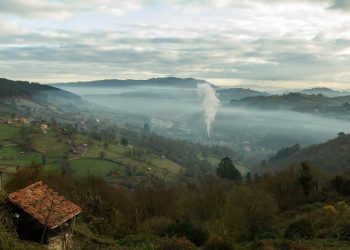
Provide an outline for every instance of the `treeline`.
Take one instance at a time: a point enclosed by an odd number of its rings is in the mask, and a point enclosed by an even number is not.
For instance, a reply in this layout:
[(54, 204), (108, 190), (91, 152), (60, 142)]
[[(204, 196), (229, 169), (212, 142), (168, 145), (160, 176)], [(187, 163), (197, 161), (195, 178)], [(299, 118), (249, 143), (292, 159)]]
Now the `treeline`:
[[(137, 189), (129, 189), (116, 185), (111, 186), (94, 177), (77, 180), (67, 175), (63, 176), (57, 173), (46, 173), (39, 167), (29, 167), (21, 169), (5, 186), (8, 193), (29, 185), (41, 179), (83, 208), (83, 212), (79, 219), (78, 225), (89, 229), (93, 234), (113, 239), (120, 249), (252, 249), (243, 247), (249, 246), (255, 249), (268, 249), (261, 246), (279, 249), (314, 249), (307, 245), (322, 239), (334, 240), (333, 248), (344, 242), (350, 241), (349, 231), (350, 225), (350, 208), (347, 204), (346, 197), (350, 191), (350, 174), (345, 172), (338, 176), (309, 166), (307, 163), (272, 174), (267, 174), (248, 179), (235, 181), (210, 175), (199, 181), (173, 186), (166, 186), (156, 183)], [(105, 249), (101, 245), (85, 240), (77, 240), (77, 245), (84, 249), (89, 245), (90, 249)]]
[(305, 148), (300, 148), (299, 144), (289, 147), (284, 148), (277, 152), (277, 154), (273, 156), (268, 160), (262, 162), (262, 165), (268, 169), (278, 169), (302, 161), (308, 161), (311, 165), (326, 169), (333, 172), (342, 170), (349, 167), (350, 157), (349, 150), (350, 152), (350, 135), (340, 132), (337, 138), (328, 141), (317, 145), (313, 145)]
[(40, 101), (50, 102), (57, 101), (55, 102), (68, 101), (80, 101), (80, 97), (69, 92), (47, 85), (43, 85), (38, 83), (34, 83), (26, 81), (15, 81), (3, 78), (0, 78), (0, 98), (19, 97), (34, 99)]
[(46, 85), (42, 85), (37, 83), (31, 83), (27, 81), (14, 81), (3, 78), (0, 78), (0, 97), (24, 96), (30, 96), (36, 92), (39, 91), (45, 91), (55, 89), (55, 88)]

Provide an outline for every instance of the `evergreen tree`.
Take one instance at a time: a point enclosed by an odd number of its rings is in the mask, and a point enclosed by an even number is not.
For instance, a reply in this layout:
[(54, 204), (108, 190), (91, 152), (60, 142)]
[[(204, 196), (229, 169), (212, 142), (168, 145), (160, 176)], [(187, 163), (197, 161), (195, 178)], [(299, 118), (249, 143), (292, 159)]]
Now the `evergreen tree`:
[(242, 178), (241, 173), (237, 170), (232, 161), (231, 158), (227, 157), (226, 157), (222, 159), (218, 165), (218, 167), (216, 171), (217, 175), (221, 178), (225, 178), (230, 179), (236, 181), (240, 181)]

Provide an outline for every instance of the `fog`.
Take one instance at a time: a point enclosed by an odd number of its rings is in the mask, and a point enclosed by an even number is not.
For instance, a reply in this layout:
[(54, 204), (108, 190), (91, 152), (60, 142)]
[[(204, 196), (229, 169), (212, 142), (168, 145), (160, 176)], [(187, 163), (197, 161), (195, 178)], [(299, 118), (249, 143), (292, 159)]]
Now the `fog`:
[[(134, 87), (98, 88), (62, 88), (80, 95), (86, 100), (124, 113), (142, 115), (153, 131), (171, 137), (195, 141), (207, 144), (217, 144), (227, 146), (251, 158), (261, 159), (283, 147), (291, 146), (297, 143), (304, 147), (309, 145), (326, 141), (337, 136), (337, 132), (349, 132), (350, 125), (345, 121), (320, 117), (308, 114), (289, 111), (270, 111), (248, 108), (241, 108), (220, 105), (212, 130), (212, 138), (208, 138), (206, 124), (203, 115), (202, 99), (197, 96), (196, 89), (187, 89), (172, 87), (161, 87), (133, 86)], [(132, 123), (132, 119), (123, 118), (125, 122)]]

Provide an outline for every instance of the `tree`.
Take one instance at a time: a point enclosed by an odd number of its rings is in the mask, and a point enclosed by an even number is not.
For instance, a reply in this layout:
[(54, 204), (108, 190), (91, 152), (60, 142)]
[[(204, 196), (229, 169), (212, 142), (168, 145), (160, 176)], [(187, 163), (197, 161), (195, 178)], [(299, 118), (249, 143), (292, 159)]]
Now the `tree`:
[(42, 164), (43, 166), (46, 165), (47, 160), (46, 162), (46, 156), (44, 153), (42, 156)]
[(295, 144), (295, 145), (291, 147), (287, 147), (283, 148), (277, 152), (275, 156), (270, 157), (269, 161), (271, 162), (275, 162), (288, 157), (289, 156), (300, 150), (300, 146), (299, 144)]
[(24, 139), (21, 144), (21, 145), (26, 152), (31, 152), (32, 150), (33, 143), (31, 137), (27, 136), (29, 137), (24, 138)]
[(345, 177), (341, 176), (336, 176), (331, 182), (332, 186), (335, 188), (338, 193), (345, 195), (349, 195), (350, 193), (350, 180)]
[(100, 158), (103, 159), (105, 158), (105, 152), (104, 151), (100, 151)]
[(241, 173), (237, 170), (232, 161), (231, 158), (227, 157), (226, 157), (222, 159), (218, 165), (218, 167), (216, 171), (217, 175), (221, 178), (225, 178), (230, 179), (236, 181), (240, 181), (242, 178)]
[(149, 133), (150, 131), (150, 127), (148, 123), (145, 123), (143, 129), (143, 130), (145, 133)]
[(285, 232), (285, 237), (289, 239), (312, 239), (313, 237), (314, 231), (313, 233), (313, 228), (312, 224), (310, 220), (306, 218), (302, 218), (291, 223), (288, 227)]
[(249, 171), (246, 175), (246, 182), (247, 184), (251, 184), (252, 180), (251, 174)]
[(336, 135), (338, 135), (338, 137), (342, 137), (346, 135), (344, 132), (340, 132)]
[(126, 138), (122, 138), (121, 141), (121, 145), (125, 147), (129, 146), (128, 145), (128, 140)]
[(304, 163), (301, 163), (301, 168), (300, 173), (299, 182), (302, 188), (304, 193), (307, 197), (309, 196), (313, 186), (314, 182), (314, 178), (312, 174), (311, 170), (309, 166), (306, 162), (302, 162)]
[(266, 233), (271, 232), (271, 224), (276, 215), (277, 209), (276, 203), (273, 197), (267, 192), (259, 187), (239, 186), (227, 195), (224, 207), (224, 220), (229, 230), (233, 232), (237, 237), (237, 239), (244, 240), (253, 240), (263, 236)]

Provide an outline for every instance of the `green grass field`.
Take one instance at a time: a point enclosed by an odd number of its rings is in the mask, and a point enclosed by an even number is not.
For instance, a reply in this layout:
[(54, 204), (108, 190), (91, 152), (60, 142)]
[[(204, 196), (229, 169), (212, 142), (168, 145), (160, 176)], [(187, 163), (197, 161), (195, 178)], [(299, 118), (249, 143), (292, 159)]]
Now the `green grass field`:
[(33, 136), (33, 149), (37, 151), (47, 155), (49, 157), (62, 157), (67, 150), (69, 150), (69, 145), (66, 144), (67, 140), (65, 137), (57, 135), (56, 133), (49, 131), (49, 133), (47, 134), (40, 133)]
[(45, 166), (45, 171), (58, 171), (58, 173), (61, 169), (61, 168), (60, 164), (56, 163), (50, 163)]
[(42, 154), (41, 154), (37, 152), (33, 152), (25, 154), (20, 154), (21, 150), (21, 148), (17, 146), (12, 146), (10, 147), (4, 147), (0, 149), (0, 164), (12, 165), (17, 166), (25, 166), (34, 164), (38, 164), (42, 163)]
[(18, 137), (19, 132), (21, 129), (20, 127), (5, 125), (1, 125), (0, 128), (0, 141), (5, 140), (13, 139)]
[(141, 161), (136, 159), (130, 158), (124, 158), (116, 160), (121, 164), (125, 165), (134, 176), (142, 176), (147, 177), (145, 176), (151, 177), (151, 176), (167, 181), (171, 181), (175, 180), (179, 173), (182, 167), (173, 162), (165, 160), (157, 159), (153, 156), (146, 156), (145, 161)]
[(170, 172), (174, 174), (179, 174), (184, 168), (180, 165), (170, 160), (166, 159), (162, 159), (159, 157), (155, 155), (147, 155), (146, 158), (146, 162), (151, 164), (152, 165)]
[(89, 146), (84, 155), (86, 157), (98, 158), (100, 156), (100, 152), (102, 151), (105, 153), (105, 157), (113, 160), (122, 157), (127, 154), (128, 150), (129, 149), (119, 145), (108, 145), (106, 148), (103, 143), (95, 141), (94, 141), (93, 145), (89, 145)]
[(70, 161), (70, 166), (74, 173), (72, 174), (76, 176), (76, 177), (80, 177), (91, 176), (89, 175), (105, 178), (109, 175), (116, 172), (120, 172), (123, 173), (124, 171), (124, 167), (116, 163), (107, 160), (97, 159), (81, 158), (81, 159)]
[[(116, 144), (110, 144), (106, 145), (102, 142), (89, 139), (85, 136), (81, 134), (69, 135), (63, 134), (61, 130), (54, 127), (49, 127), (45, 134), (36, 124), (36, 130), (30, 135), (34, 152), (26, 154), (22, 153), (23, 149), (20, 146), (12, 145), (18, 143), (18, 137), (21, 127), (13, 125), (11, 126), (0, 126), (0, 144), (13, 146), (4, 147), (0, 148), (0, 164), (7, 166), (24, 166), (33, 164), (42, 164), (44, 154), (46, 158), (45, 171), (61, 171), (62, 167), (59, 162), (62, 160), (64, 155), (68, 152), (68, 157), (73, 175), (77, 177), (85, 177), (91, 175), (100, 177), (112, 182), (121, 182), (129, 180), (134, 183), (144, 183), (154, 178), (170, 182), (177, 180), (185, 168), (182, 166), (168, 159), (163, 159), (159, 156), (154, 154), (142, 154), (146, 151), (142, 148), (131, 145), (126, 147)], [(214, 167), (219, 160), (214, 158), (207, 159)], [(102, 151), (104, 154), (104, 159), (100, 159)], [(71, 153), (75, 149), (80, 153)]]
[(17, 155), (21, 152), (21, 148), (18, 146), (5, 146), (1, 148), (0, 149), (0, 157), (6, 157), (8, 158), (13, 157), (17, 157)]
[(25, 99), (20, 98), (16, 100), (16, 104), (19, 105), (25, 106), (37, 109), (41, 109), (44, 107), (36, 103), (26, 99)]
[[(110, 144), (106, 146), (103, 142), (89, 140), (83, 135), (68, 136), (63, 134), (60, 130), (53, 128), (49, 128), (46, 133), (40, 131), (31, 135), (35, 152), (28, 154), (20, 154), (24, 150), (19, 146), (14, 146), (4, 147), (0, 149), (0, 163), (9, 166), (23, 166), (35, 163), (39, 164), (42, 163), (42, 155), (46, 155), (46, 162), (45, 171), (60, 171), (62, 167), (59, 163), (65, 153), (71, 150), (72, 145), (80, 145), (89, 144), (79, 155), (70, 154), (70, 166), (73, 172), (76, 177), (83, 177), (91, 175), (98, 176), (105, 179), (112, 180), (122, 180), (126, 176), (136, 182), (139, 182), (146, 178), (153, 177), (164, 180), (169, 181), (175, 180), (184, 168), (180, 165), (167, 159), (162, 159), (156, 155), (142, 155), (142, 161), (132, 156), (133, 146), (124, 147), (118, 144)], [(14, 142), (20, 128), (8, 126), (4, 126), (0, 132), (3, 138), (7, 138), (9, 144)], [(104, 159), (99, 159), (102, 151), (104, 152)]]

